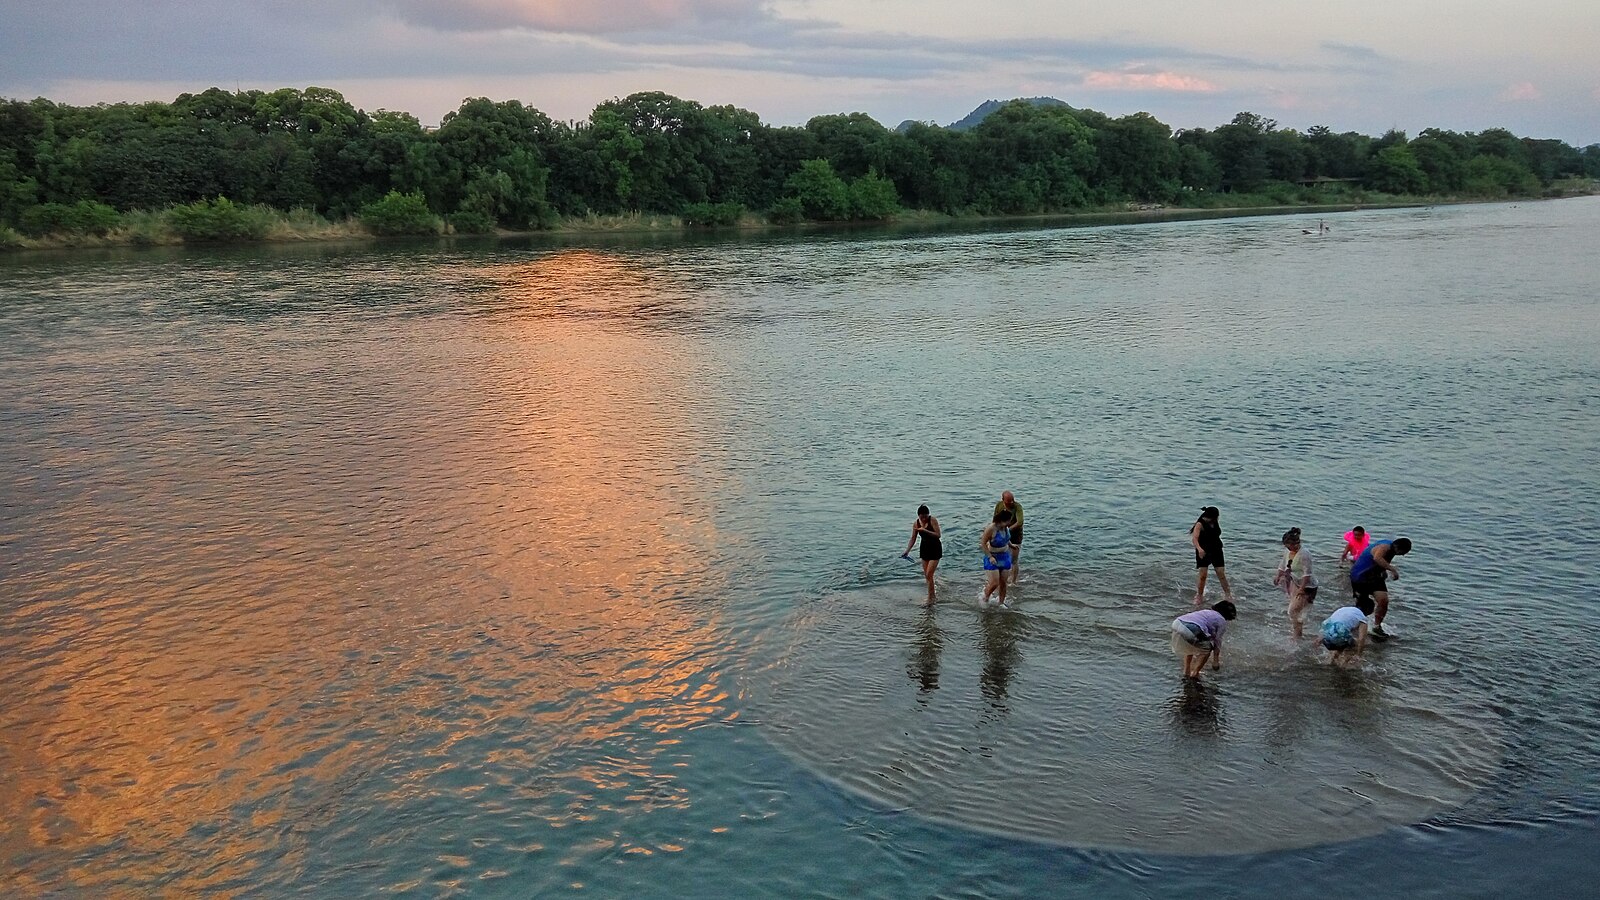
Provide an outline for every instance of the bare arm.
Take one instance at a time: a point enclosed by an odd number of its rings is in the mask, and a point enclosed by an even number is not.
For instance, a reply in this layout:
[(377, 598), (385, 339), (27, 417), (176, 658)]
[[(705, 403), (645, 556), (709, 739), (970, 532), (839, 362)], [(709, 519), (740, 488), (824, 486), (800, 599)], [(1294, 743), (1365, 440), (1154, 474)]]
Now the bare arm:
[(908, 556), (910, 551), (914, 547), (917, 540), (920, 529), (918, 524), (914, 524), (912, 534), (907, 546), (901, 556)]
[(1191, 542), (1196, 553), (1203, 556), (1204, 554), (1198, 540), (1198, 534), (1200, 527), (1200, 523), (1196, 522), (1192, 527), (1190, 532)]
[(1375, 550), (1372, 556), (1377, 563), (1389, 573), (1393, 580), (1399, 580), (1400, 574), (1398, 570), (1392, 563), (1392, 556), (1393, 554), (1392, 545)]

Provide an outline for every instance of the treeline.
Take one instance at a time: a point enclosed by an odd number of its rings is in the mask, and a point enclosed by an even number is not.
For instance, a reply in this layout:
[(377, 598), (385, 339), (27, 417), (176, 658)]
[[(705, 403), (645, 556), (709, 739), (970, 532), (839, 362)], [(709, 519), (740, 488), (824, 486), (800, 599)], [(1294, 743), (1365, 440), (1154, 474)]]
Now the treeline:
[(1412, 138), (1395, 130), (1376, 138), (1319, 126), (1302, 133), (1248, 112), (1217, 128), (1178, 131), (1143, 113), (1114, 118), (1090, 110), (1012, 102), (967, 131), (914, 123), (892, 131), (862, 113), (818, 116), (802, 127), (770, 127), (747, 109), (703, 105), (654, 91), (601, 103), (584, 122), (561, 123), (518, 101), (467, 100), (432, 130), (405, 112), (357, 110), (336, 91), (314, 87), (266, 92), (210, 90), (164, 102), (73, 107), (47, 101), (0, 101), (0, 225), (27, 233), (104, 233), (161, 210), (160, 226), (191, 240), (261, 237), (271, 225), (269, 211), (290, 211), (322, 221), (355, 218), (381, 233), (542, 229), (565, 217), (649, 213), (679, 216), (688, 224), (728, 223), (754, 213), (774, 221), (884, 219), (905, 208), (957, 215), (1058, 212), (1136, 203), (1205, 207), (1377, 199), (1365, 194), (1483, 198), (1541, 195), (1565, 177), (1600, 178), (1600, 144), (1580, 150), (1560, 141), (1520, 138), (1500, 128), (1473, 134), (1430, 129)]

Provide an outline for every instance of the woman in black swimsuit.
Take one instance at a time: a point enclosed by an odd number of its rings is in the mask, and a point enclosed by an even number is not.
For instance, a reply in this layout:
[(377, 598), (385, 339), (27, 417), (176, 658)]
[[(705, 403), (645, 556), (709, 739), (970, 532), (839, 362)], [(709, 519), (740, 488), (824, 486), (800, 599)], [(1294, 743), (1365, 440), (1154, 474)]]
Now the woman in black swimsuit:
[(1232, 601), (1231, 591), (1224, 569), (1225, 564), (1219, 519), (1218, 507), (1208, 506), (1203, 509), (1201, 514), (1191, 529), (1191, 542), (1195, 551), (1195, 561), (1198, 572), (1194, 606), (1202, 605), (1208, 567), (1214, 568), (1227, 600)]
[(934, 604), (934, 574), (942, 557), (941, 529), (938, 522), (930, 513), (927, 505), (920, 505), (917, 511), (918, 517), (913, 526), (913, 531), (907, 547), (902, 556), (909, 559), (910, 550), (921, 538), (920, 557), (927, 585), (927, 605)]

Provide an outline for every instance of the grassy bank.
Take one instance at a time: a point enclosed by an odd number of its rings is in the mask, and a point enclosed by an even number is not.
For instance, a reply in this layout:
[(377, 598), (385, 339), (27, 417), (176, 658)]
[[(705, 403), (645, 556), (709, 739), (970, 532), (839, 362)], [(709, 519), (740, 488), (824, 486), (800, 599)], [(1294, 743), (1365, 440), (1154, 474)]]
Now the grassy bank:
[[(164, 210), (117, 213), (107, 208), (78, 216), (72, 227), (26, 233), (0, 225), (0, 251), (369, 240), (385, 236), (358, 217), (332, 220), (306, 208), (284, 211), (262, 206), (233, 206), (224, 201), (212, 201)], [(1139, 220), (1259, 214), (1327, 213), (1367, 209), (1559, 198), (1600, 194), (1600, 182), (1577, 179), (1556, 184), (1541, 197), (1479, 197), (1390, 195), (1367, 191), (1345, 191), (1316, 196), (1290, 191), (1249, 194), (1214, 194), (1189, 198), (1177, 205), (1130, 203), (1026, 215), (956, 215), (924, 210), (902, 210), (887, 221), (895, 224), (926, 225), (1014, 221)], [(734, 224), (715, 229), (692, 228), (679, 216), (637, 212), (620, 214), (571, 216), (557, 219), (548, 230), (537, 232), (495, 232), (499, 234), (586, 234), (673, 233), (687, 230), (756, 231), (794, 228), (792, 224), (775, 224), (759, 215), (745, 211)], [(453, 234), (450, 224), (437, 221), (437, 234)], [(801, 223), (812, 227), (834, 223)], [(197, 223), (196, 208), (203, 216)]]

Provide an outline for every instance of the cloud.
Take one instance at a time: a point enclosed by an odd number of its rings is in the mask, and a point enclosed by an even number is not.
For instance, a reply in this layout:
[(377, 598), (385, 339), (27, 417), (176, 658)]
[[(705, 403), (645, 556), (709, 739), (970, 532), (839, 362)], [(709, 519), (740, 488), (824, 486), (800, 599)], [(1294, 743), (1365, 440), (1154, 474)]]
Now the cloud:
[(1402, 64), (1399, 60), (1381, 53), (1373, 48), (1363, 45), (1328, 41), (1324, 41), (1319, 44), (1321, 49), (1367, 68), (1392, 67)]
[(1186, 93), (1213, 93), (1221, 90), (1217, 85), (1198, 77), (1165, 71), (1157, 72), (1122, 72), (1092, 71), (1083, 77), (1083, 86), (1091, 88), (1122, 90), (1162, 91)]
[(391, 5), (403, 20), (445, 31), (468, 31), (521, 28), (553, 32), (598, 34), (649, 31), (703, 22), (754, 21), (772, 17), (764, 0), (391, 0)]
[(1524, 81), (1507, 86), (1496, 98), (1504, 102), (1528, 102), (1540, 100), (1543, 95), (1533, 83)]

